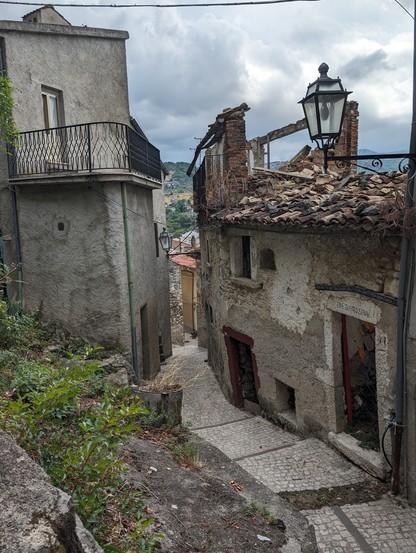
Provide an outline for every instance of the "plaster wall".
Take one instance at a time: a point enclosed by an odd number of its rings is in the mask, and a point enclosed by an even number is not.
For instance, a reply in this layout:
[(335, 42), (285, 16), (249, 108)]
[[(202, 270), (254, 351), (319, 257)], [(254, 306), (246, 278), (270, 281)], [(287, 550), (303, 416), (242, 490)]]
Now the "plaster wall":
[[(129, 230), (132, 261), (134, 276), (134, 291), (136, 315), (137, 339), (139, 351), (139, 359), (142, 363), (141, 370), (143, 378), (150, 378), (158, 372), (160, 367), (159, 346), (158, 301), (158, 279), (156, 258), (158, 249), (153, 224), (148, 224), (154, 220), (152, 190), (137, 187), (133, 185), (127, 185), (128, 224)], [(142, 322), (145, 322), (145, 328), (142, 328)], [(165, 301), (169, 303), (168, 295)], [(147, 362), (142, 359), (147, 356)]]
[(4, 37), (7, 72), (16, 90), (15, 97), (17, 104), (14, 114), (17, 126), (20, 131), (25, 131), (45, 128), (43, 113), (41, 90), (45, 86), (62, 92), (64, 115), (63, 125), (69, 125), (101, 121), (110, 121), (129, 124), (129, 117), (125, 41), (128, 37), (127, 32), (80, 27), (22, 22), (0, 21), (0, 38)]
[[(204, 256), (202, 260), (202, 278), (203, 300), (212, 306), (214, 322), (207, 325), (210, 361), (228, 397), (232, 396), (227, 357), (222, 330), (224, 325), (253, 338), (260, 382), (259, 399), (263, 410), (274, 419), (279, 417), (279, 389), (284, 385), (294, 389), (296, 396), (296, 416), (298, 429), (325, 437), (328, 431), (341, 431), (345, 423), (341, 347), (341, 313), (375, 323), (378, 343), (376, 364), (378, 382), (379, 426), (383, 429), (393, 403), (393, 368), (395, 364), (395, 326), (396, 308), (392, 305), (350, 292), (323, 292), (315, 289), (315, 284), (331, 284), (356, 285), (381, 293), (394, 291), (390, 285), (396, 279), (395, 260), (399, 253), (399, 241), (386, 239), (382, 242), (366, 236), (281, 234), (261, 231), (232, 229), (219, 232), (205, 231), (210, 244), (219, 243), (219, 248), (211, 247), (209, 267), (204, 267)], [(242, 234), (251, 236), (252, 279), (232, 278), (233, 238)], [(266, 249), (273, 252), (276, 270), (262, 269), (260, 265), (261, 251)], [(200, 244), (206, 244), (203, 236)]]
[(82, 337), (91, 341), (114, 346), (120, 344), (128, 348), (130, 341), (128, 315), (128, 295), (122, 218), (119, 185), (103, 185), (91, 182), (90, 186), (74, 185), (62, 185), (58, 194), (55, 186), (40, 186), (20, 187), (18, 191), (18, 210), (20, 225), (25, 306), (26, 310), (41, 309), (43, 318), (61, 322), (64, 327), (74, 335)]
[(155, 261), (156, 265), (157, 285), (158, 309), (159, 330), (162, 336), (163, 352), (165, 357), (172, 356), (172, 345), (170, 321), (170, 302), (169, 279), (169, 269), (167, 256), (159, 244), (159, 236), (166, 224), (166, 214), (164, 198), (164, 182), (161, 190), (153, 190), (152, 194), (153, 196), (154, 232), (155, 248), (157, 252)]

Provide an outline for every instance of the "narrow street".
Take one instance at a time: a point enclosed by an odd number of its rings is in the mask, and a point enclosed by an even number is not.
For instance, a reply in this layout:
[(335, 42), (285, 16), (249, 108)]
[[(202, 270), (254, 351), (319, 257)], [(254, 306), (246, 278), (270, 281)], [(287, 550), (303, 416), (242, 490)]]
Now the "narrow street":
[[(316, 438), (303, 439), (272, 424), (263, 418), (234, 407), (225, 399), (207, 362), (207, 350), (198, 347), (196, 340), (189, 339), (184, 347), (174, 347), (173, 357), (167, 363), (177, 363), (181, 368), (185, 383), (189, 383), (184, 392), (183, 423), (189, 425), (192, 433), (220, 451), (233, 463), (275, 494), (327, 489), (331, 492), (342, 486), (358, 489), (372, 482), (377, 485), (376, 480)], [(373, 553), (386, 552), (414, 553), (416, 549), (416, 510), (387, 495), (378, 500), (345, 505), (340, 491), (340, 506), (333, 501), (332, 505), (300, 511), (314, 527), (319, 553)], [(287, 551), (297, 551), (295, 547)]]

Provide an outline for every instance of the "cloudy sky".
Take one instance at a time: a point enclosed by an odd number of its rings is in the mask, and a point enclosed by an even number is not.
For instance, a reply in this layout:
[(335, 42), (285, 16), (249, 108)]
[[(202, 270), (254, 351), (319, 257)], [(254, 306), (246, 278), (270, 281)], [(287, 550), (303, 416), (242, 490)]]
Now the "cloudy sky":
[[(150, 139), (160, 150), (164, 161), (191, 161), (198, 137), (204, 136), (208, 126), (222, 110), (246, 102), (252, 109), (246, 114), (247, 138), (253, 138), (303, 118), (302, 109), (297, 102), (304, 96), (307, 84), (319, 77), (317, 69), (323, 60), (330, 66), (329, 76), (341, 78), (345, 87), (354, 92), (349, 98), (359, 102), (360, 120), (360, 147), (380, 152), (408, 151), (411, 121), (412, 89), (413, 20), (395, 0), (320, 0), (248, 6), (157, 8), (149, 7), (112, 9), (100, 7), (101, 0), (97, 0), (94, 8), (58, 7), (58, 11), (73, 24), (126, 30), (130, 33), (127, 49), (131, 113), (139, 122)], [(273, 143), (272, 160), (288, 159), (310, 140), (306, 131)], [(36, 7), (0, 5), (0, 18), (17, 20)], [(120, 3), (190, 3), (183, 0), (111, 0)], [(413, 14), (413, 0), (399, 0), (402, 5)], [(80, 3), (88, 0), (69, 0)]]

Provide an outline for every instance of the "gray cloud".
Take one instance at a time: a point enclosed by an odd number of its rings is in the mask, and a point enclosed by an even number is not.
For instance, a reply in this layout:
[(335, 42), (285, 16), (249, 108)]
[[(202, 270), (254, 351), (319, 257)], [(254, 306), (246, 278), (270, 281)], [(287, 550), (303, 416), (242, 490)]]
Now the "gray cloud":
[[(339, 75), (360, 105), (360, 144), (374, 150), (407, 149), (411, 112), (412, 19), (392, 0), (328, 0), (320, 2), (307, 2), (262, 6), (211, 8), (140, 9), (58, 8), (73, 24), (129, 30), (127, 53), (131, 110), (153, 143), (160, 148), (164, 160), (191, 160), (196, 142), (193, 137), (204, 136), (208, 126), (222, 109), (247, 102), (252, 109), (246, 115), (248, 138), (263, 135), (269, 131), (300, 119), (303, 112), (297, 103), (304, 94), (308, 83), (318, 77), (317, 68), (322, 61), (328, 62), (331, 76)], [(273, 153), (277, 160), (294, 153), (310, 140), (305, 132), (273, 144)], [(18, 19), (32, 7), (3, 6), (2, 19)], [(405, 6), (411, 10), (412, 0), (403, 0)]]
[(385, 71), (393, 71), (393, 66), (389, 63), (387, 54), (383, 49), (379, 49), (370, 54), (357, 56), (356, 56), (347, 63), (339, 68), (339, 72), (347, 79), (352, 82), (356, 82), (362, 80), (370, 78), (372, 73), (378, 72), (382, 70)]

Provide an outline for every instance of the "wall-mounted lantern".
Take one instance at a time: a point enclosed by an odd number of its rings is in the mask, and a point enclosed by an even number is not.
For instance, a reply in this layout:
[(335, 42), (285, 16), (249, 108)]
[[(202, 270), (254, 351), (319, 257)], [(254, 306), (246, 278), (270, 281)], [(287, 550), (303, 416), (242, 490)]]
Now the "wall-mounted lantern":
[(172, 244), (173, 236), (169, 233), (167, 231), (165, 227), (164, 227), (162, 232), (160, 233), (159, 237), (159, 241), (163, 250), (168, 254), (169, 254), (169, 252), (172, 248)]
[(300, 101), (302, 105), (307, 123), (309, 133), (311, 140), (316, 142), (318, 148), (324, 151), (324, 170), (327, 170), (327, 152), (334, 144), (341, 132), (346, 107), (347, 97), (351, 92), (346, 90), (343, 86), (339, 78), (335, 79), (328, 77), (328, 73), (329, 67), (326, 63), (322, 63), (319, 68), (320, 77), (308, 86), (305, 98)]

